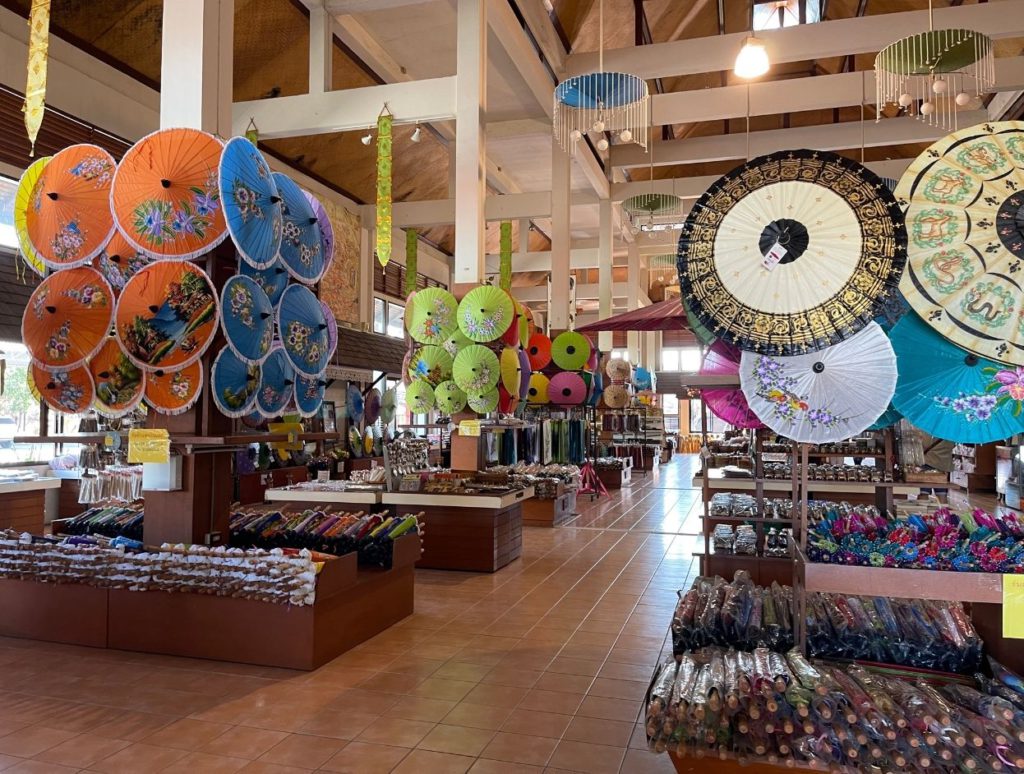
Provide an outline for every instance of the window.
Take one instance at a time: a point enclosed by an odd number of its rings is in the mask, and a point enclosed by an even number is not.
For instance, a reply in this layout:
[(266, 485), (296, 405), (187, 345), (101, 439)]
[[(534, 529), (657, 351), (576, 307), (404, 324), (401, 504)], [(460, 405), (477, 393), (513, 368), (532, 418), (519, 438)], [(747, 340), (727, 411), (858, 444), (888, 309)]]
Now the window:
[(676, 371), (688, 373), (693, 373), (699, 371), (701, 364), (701, 353), (699, 347), (680, 347), (676, 348), (663, 348), (661, 358), (662, 371)]
[(755, 2), (753, 9), (753, 27), (755, 31), (794, 26), (804, 23), (816, 23), (821, 21), (821, 0), (769, 0), (765, 2)]
[(387, 322), (386, 335), (400, 339), (404, 337), (404, 318), (405, 306), (389, 302), (387, 302)]
[(386, 322), (387, 318), (386, 309), (387, 303), (384, 299), (378, 298), (374, 298), (373, 303), (373, 330), (375, 333), (382, 334), (386, 333)]
[(661, 370), (666, 371), (679, 371), (679, 349), (663, 349), (661, 355)]
[[(692, 433), (701, 433), (702, 412), (700, 399), (690, 399), (690, 414), (689, 431)], [(720, 419), (709, 410), (707, 412), (707, 433), (720, 434), (732, 428), (732, 426)]]
[(628, 360), (628, 351), (625, 349), (613, 349), (610, 353), (610, 359), (617, 359)]
[(11, 248), (18, 248), (18, 243), (14, 223), (13, 207), (18, 181), (0, 175), (0, 246)]

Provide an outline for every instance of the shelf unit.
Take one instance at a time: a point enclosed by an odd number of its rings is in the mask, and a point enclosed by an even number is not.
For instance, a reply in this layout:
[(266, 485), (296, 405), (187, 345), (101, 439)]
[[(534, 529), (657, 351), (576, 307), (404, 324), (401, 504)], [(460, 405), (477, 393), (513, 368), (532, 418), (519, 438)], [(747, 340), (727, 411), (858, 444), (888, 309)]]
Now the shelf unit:
[[(633, 471), (645, 474), (655, 471), (660, 461), (660, 450), (665, 446), (663, 414), (659, 410), (656, 420), (650, 407), (643, 406), (620, 409), (599, 409), (596, 416), (597, 430), (597, 444), (627, 449), (640, 448), (640, 465), (634, 464)], [(619, 431), (602, 429), (604, 416), (617, 416), (623, 419), (623, 429)], [(626, 417), (637, 416), (639, 428), (632, 430), (625, 430)], [(657, 445), (658, 453), (649, 453), (649, 446)]]
[(953, 469), (950, 475), (950, 482), (955, 484), (968, 493), (981, 491), (996, 492), (996, 444), (977, 445), (957, 444), (952, 448)]

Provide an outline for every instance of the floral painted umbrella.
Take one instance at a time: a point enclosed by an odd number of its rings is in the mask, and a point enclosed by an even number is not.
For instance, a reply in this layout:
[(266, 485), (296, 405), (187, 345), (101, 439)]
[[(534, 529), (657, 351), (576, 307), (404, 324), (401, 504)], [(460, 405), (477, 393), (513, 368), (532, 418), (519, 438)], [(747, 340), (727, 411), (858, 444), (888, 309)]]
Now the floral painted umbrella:
[(56, 272), (42, 280), (33, 292), (23, 313), (22, 326), (22, 339), (33, 359), (42, 366), (69, 369), (81, 364), (98, 351), (107, 337), (114, 314), (114, 298), (112, 288), (100, 273), (90, 267), (80, 267)]
[(959, 443), (987, 443), (1010, 437), (1024, 431), (1024, 367), (1008, 367), (966, 351), (941, 336), (915, 313), (908, 313), (891, 331), (891, 340), (897, 356), (899, 375), (892, 406), (911, 423), (935, 437)]
[(463, 410), (467, 404), (467, 398), (466, 393), (453, 381), (449, 380), (441, 383), (434, 389), (436, 407), (444, 414), (450, 416)]
[(198, 361), (182, 368), (168, 371), (160, 369), (147, 373), (144, 400), (156, 412), (167, 415), (175, 415), (183, 413), (192, 407), (201, 395), (204, 381), (204, 373), (202, 363)]
[(277, 417), (284, 413), (295, 394), (295, 372), (283, 350), (279, 345), (271, 351), (261, 366), (261, 378), (256, 398), (256, 407), (260, 414), (268, 418)]
[(414, 380), (406, 389), (406, 403), (409, 409), (415, 414), (425, 414), (435, 407), (435, 397), (434, 388), (427, 382), (423, 380)]
[(296, 373), (295, 394), (295, 400), (298, 413), (303, 417), (311, 417), (319, 413), (323, 402), (327, 382), (322, 377), (306, 377)]
[(217, 333), (219, 316), (217, 295), (212, 283), (204, 271), (194, 264), (177, 261), (158, 261), (144, 268), (127, 282), (118, 302), (114, 329), (123, 349), (136, 364), (147, 371), (179, 369), (199, 359), (210, 345)]
[(905, 211), (909, 239), (907, 267), (899, 288), (912, 308), (942, 336), (982, 357), (1024, 366), (1024, 332), (1019, 271), (1024, 260), (1024, 121), (986, 123), (957, 131), (932, 144), (907, 168), (895, 192)]
[(107, 151), (94, 144), (71, 145), (56, 154), (44, 168), (33, 189), (26, 215), (26, 229), (30, 242), (43, 262), (53, 270), (85, 265), (95, 257), (109, 240), (115, 228), (108, 201), (116, 165), (114, 159)]
[(115, 293), (120, 293), (129, 279), (150, 263), (152, 259), (132, 246), (128, 242), (120, 232), (115, 231), (110, 240), (99, 255), (93, 260), (93, 266), (101, 272), (111, 285)]
[(280, 249), (280, 256), (290, 274), (297, 280), (306, 284), (315, 284), (322, 277), (326, 267), (322, 235), (317, 217), (307, 197), (299, 186), (286, 175), (279, 173), (272, 174), (282, 201), (283, 228)]
[(19, 181), (16, 191), (13, 209), (14, 223), (20, 253), (27, 265), (38, 275), (45, 276), (47, 267), (33, 245), (29, 237), (27, 227), (27, 214), (35, 186), (52, 157), (46, 156), (38, 158), (25, 169)]
[(497, 356), (489, 349), (481, 345), (472, 345), (461, 350), (454, 360), (452, 371), (454, 382), (469, 395), (480, 395), (496, 387), (500, 376), (500, 368)]
[(268, 268), (277, 260), (281, 246), (283, 227), (282, 200), (269, 166), (254, 144), (244, 137), (234, 137), (225, 144), (219, 167), (219, 188), (228, 230), (242, 258), (260, 270)]
[(280, 300), (289, 281), (289, 275), (280, 259), (275, 260), (267, 269), (257, 269), (239, 256), (238, 265), (238, 273), (251, 278), (257, 282), (270, 299), (272, 304), (276, 307)]
[(221, 325), (229, 347), (245, 362), (261, 364), (270, 355), (275, 325), (274, 308), (269, 298), (256, 281), (243, 275), (234, 275), (226, 281), (221, 293)]
[(90, 408), (95, 398), (95, 389), (88, 368), (84, 366), (68, 369), (49, 369), (32, 362), (28, 370), (27, 375), (30, 389), (52, 409), (59, 412), (69, 414), (82, 414)]
[(278, 306), (278, 330), (286, 352), (293, 365), (300, 375), (315, 376), (324, 372), (331, 354), (327, 330), (328, 326), (318, 299), (309, 289), (302, 285), (290, 285), (285, 291)]
[(333, 226), (325, 209), (319, 199), (307, 191), (303, 191), (318, 221), (322, 242), (322, 253), (324, 257), (325, 268), (324, 271), (330, 266), (334, 256), (335, 242)]
[[(418, 291), (405, 308), (405, 326), (411, 338), (418, 343), (427, 344), (442, 344), (459, 330), (456, 316), (458, 305), (451, 293), (441, 288), (432, 287)], [(449, 354), (456, 354), (449, 349)]]
[(327, 324), (328, 346), (328, 353), (327, 360), (330, 361), (337, 349), (339, 332), (336, 318), (332, 311), (327, 303), (321, 300), (320, 304)]
[[(727, 423), (737, 428), (760, 428), (765, 426), (749, 407), (746, 397), (740, 388), (706, 388), (702, 390), (702, 396), (713, 414)], [(723, 341), (717, 339), (705, 354), (699, 373), (703, 375), (739, 376), (741, 350)]]
[(770, 428), (781, 435), (799, 442), (816, 444), (834, 442), (857, 435), (869, 427), (886, 411), (895, 390), (897, 374), (896, 357), (885, 333), (877, 323), (872, 322), (855, 335), (833, 346), (811, 353), (789, 356), (773, 356), (744, 351), (740, 359), (740, 381), (751, 410)]
[(464, 296), (458, 307), (458, 325), (462, 332), (471, 340), (482, 343), (492, 341), (500, 336), (508, 328), (514, 317), (514, 308), (511, 296), (500, 288), (489, 285), (482, 285), (471, 290)]
[(261, 380), (261, 369), (259, 365), (246, 363), (237, 357), (232, 350), (225, 348), (216, 357), (211, 368), (211, 390), (214, 401), (219, 410), (227, 416), (235, 418), (244, 416), (252, 412), (256, 404), (256, 399)]
[(444, 381), (451, 379), (452, 374), (453, 360), (443, 347), (436, 345), (426, 345), (418, 348), (412, 358), (408, 369), (409, 379), (421, 379), (425, 380), (435, 387)]
[(146, 385), (146, 374), (129, 359), (114, 337), (108, 337), (99, 352), (90, 359), (88, 366), (95, 389), (95, 408), (101, 414), (108, 417), (118, 417), (133, 411), (142, 400)]
[(119, 230), (134, 248), (158, 259), (185, 260), (198, 257), (214, 248), (226, 238), (227, 232), (218, 186), (218, 170), (224, 146), (219, 139), (208, 133), (189, 127), (158, 130), (141, 139), (126, 152), (115, 174), (110, 195), (110, 206)]

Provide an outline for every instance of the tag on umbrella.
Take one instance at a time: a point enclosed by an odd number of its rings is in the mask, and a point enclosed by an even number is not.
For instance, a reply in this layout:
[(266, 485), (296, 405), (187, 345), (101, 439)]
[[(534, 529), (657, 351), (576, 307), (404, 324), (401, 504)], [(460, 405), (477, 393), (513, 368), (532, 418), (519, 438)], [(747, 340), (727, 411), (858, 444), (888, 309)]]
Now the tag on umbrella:
[(762, 266), (769, 271), (773, 270), (778, 263), (784, 258), (788, 251), (777, 241), (762, 258)]

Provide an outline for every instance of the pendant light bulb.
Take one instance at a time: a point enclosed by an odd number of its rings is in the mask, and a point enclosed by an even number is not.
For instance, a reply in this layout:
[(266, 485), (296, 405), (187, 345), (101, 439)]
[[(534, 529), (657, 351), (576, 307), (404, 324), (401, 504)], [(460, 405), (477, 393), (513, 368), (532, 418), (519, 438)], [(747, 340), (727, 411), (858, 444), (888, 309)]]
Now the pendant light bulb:
[(747, 38), (736, 58), (734, 66), (734, 75), (746, 79), (755, 78), (763, 75), (768, 71), (770, 64), (769, 58), (764, 44), (753, 36)]
[(913, 101), (913, 97), (908, 93), (902, 93), (898, 99), (898, 103), (901, 107), (906, 108), (910, 106)]
[(606, 138), (602, 137), (597, 141), (596, 146), (599, 150), (604, 151), (608, 150), (609, 146), (609, 142)]
[(373, 139), (372, 133), (370, 131), (360, 139), (361, 143), (365, 146), (369, 146)]
[(931, 87), (934, 94), (939, 95), (947, 93), (948, 85), (946, 81), (942, 79), (938, 79), (933, 82)]
[(967, 92), (961, 92), (956, 95), (955, 100), (956, 104), (961, 107), (967, 106), (971, 101), (971, 97)]
[(570, 139), (574, 142), (579, 142), (582, 138), (582, 132), (578, 129), (573, 129), (570, 133)]
[(632, 141), (633, 137), (632, 132), (628, 129), (623, 129), (619, 134), (619, 139), (624, 143), (628, 143)]
[(933, 103), (929, 101), (926, 101), (921, 104), (920, 109), (921, 114), (926, 116), (934, 114), (935, 107)]
[(410, 138), (411, 142), (416, 143), (420, 142), (422, 134), (420, 133), (422, 132), (421, 127), (417, 124), (415, 128), (413, 133)]
[(595, 120), (591, 128), (596, 133), (600, 133), (605, 131), (606, 126), (604, 120), (600, 119)]

